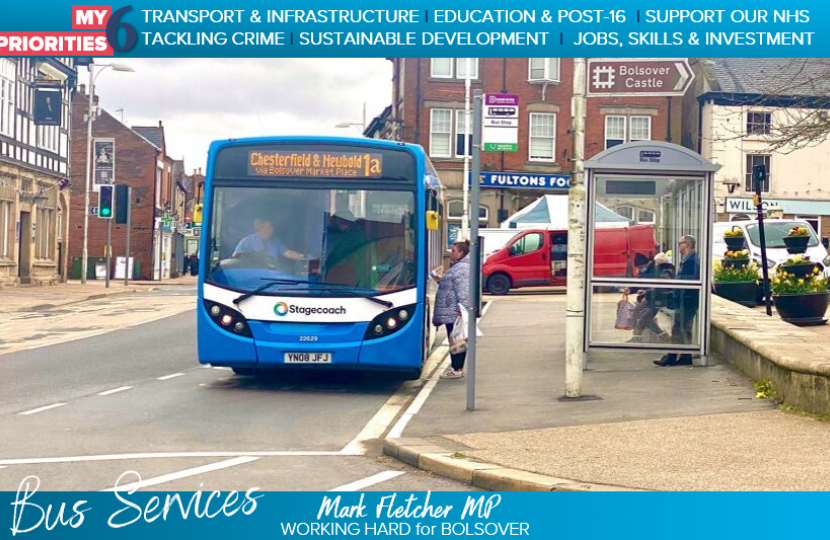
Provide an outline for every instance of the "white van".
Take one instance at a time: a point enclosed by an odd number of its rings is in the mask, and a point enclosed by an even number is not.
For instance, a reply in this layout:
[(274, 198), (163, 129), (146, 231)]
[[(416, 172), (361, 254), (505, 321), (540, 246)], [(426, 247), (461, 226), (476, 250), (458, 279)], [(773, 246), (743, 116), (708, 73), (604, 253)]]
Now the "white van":
[[(811, 237), (805, 255), (810, 257), (812, 262), (821, 262), (825, 268), (825, 276), (830, 277), (830, 257), (827, 250), (822, 244), (812, 226), (807, 221), (787, 219), (764, 219), (764, 226), (768, 264), (769, 268), (786, 261), (791, 256), (787, 251), (783, 239), (794, 226), (804, 227), (808, 230)], [(713, 229), (713, 259), (720, 260), (728, 249), (723, 238), (725, 232), (736, 227), (743, 230), (747, 245), (751, 253), (751, 258), (761, 264), (760, 234), (758, 222), (754, 221), (739, 221), (715, 223)]]

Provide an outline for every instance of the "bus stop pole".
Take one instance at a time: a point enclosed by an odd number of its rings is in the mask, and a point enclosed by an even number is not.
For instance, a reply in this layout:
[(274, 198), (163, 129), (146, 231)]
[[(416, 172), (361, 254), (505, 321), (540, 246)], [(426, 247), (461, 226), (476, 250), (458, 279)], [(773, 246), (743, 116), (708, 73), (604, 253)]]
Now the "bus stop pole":
[(481, 267), (474, 263), (479, 260), (479, 189), (482, 118), (482, 105), (483, 97), (482, 90), (476, 88), (474, 95), (472, 162), (472, 171), (471, 178), (464, 178), (464, 182), (470, 182), (470, 245), (470, 265), (468, 325), (468, 333), (466, 363), (467, 367), (467, 398), (466, 409), (472, 412), (475, 408), (476, 343), (477, 310), (480, 286)]
[(567, 248), (567, 298), (566, 329), (565, 398), (576, 398), (582, 395), (584, 356), (585, 286), (585, 238), (586, 232), (584, 170), (585, 128), (587, 103), (586, 88), (586, 58), (574, 58), (573, 96), (572, 101), (573, 127), (573, 167), (569, 191), (568, 231)]
[(129, 282), (130, 266), (129, 262), (130, 260), (130, 244), (131, 222), (131, 188), (127, 185), (127, 203), (126, 216), (127, 220), (126, 227), (125, 261), (124, 280), (124, 285), (127, 286)]

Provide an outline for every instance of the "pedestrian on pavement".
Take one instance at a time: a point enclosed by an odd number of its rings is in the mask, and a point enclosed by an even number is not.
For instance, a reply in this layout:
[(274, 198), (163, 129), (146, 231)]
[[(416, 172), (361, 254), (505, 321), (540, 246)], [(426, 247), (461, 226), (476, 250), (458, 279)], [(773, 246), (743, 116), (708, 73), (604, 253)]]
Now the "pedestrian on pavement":
[[(451, 267), (443, 277), (434, 277), (439, 283), (433, 316), (433, 324), (437, 327), (445, 325), (448, 337), (452, 334), (456, 319), (461, 315), (459, 304), (469, 308), (470, 303), (469, 288), (470, 268), (469, 253), (470, 247), (468, 241), (458, 241), (453, 244), (451, 255)], [(455, 379), (464, 376), (464, 367), (466, 356), (466, 352), (451, 354), (451, 364), (440, 378)]]
[(191, 254), (190, 263), (190, 272), (191, 276), (197, 276), (199, 268), (199, 258), (198, 253)]
[(191, 256), (190, 254), (186, 254), (184, 255), (183, 266), (182, 275), (187, 275), (189, 271), (191, 262)]
[[(694, 321), (698, 311), (699, 303), (699, 291), (691, 289), (675, 289), (674, 294), (674, 313), (672, 331), (672, 342), (676, 344), (688, 344), (692, 342)], [(686, 234), (679, 240), (679, 251), (681, 259), (676, 278), (680, 280), (700, 280), (700, 268), (699, 259), (696, 250), (696, 238)], [(684, 365), (692, 365), (692, 355), (671, 353), (652, 363), (661, 367)]]

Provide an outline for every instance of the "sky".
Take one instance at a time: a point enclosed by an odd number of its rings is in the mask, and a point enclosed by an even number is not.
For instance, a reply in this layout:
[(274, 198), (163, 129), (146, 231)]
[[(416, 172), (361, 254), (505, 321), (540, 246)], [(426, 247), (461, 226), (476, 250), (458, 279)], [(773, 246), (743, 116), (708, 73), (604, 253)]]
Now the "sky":
[[(105, 70), (96, 80), (96, 90), (103, 108), (119, 120), (123, 111), (123, 122), (129, 126), (154, 126), (163, 121), (168, 155), (174, 159), (184, 159), (186, 173), (206, 166), (206, 155), (210, 142), (217, 139), (266, 135), (327, 135), (360, 136), (361, 127), (334, 128), (340, 122), (361, 123), (365, 101), (367, 124), (391, 102), (392, 63), (383, 59), (117, 59), (118, 63), (126, 64), (135, 69), (134, 73)], [(80, 68), (79, 83), (88, 84), (88, 74), (85, 68)]]

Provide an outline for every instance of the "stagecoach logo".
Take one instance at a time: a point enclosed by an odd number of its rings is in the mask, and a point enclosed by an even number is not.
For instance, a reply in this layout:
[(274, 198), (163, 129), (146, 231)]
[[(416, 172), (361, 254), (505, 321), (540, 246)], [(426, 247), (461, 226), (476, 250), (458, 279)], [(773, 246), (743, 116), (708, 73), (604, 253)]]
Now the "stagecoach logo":
[(281, 317), (289, 314), (297, 314), (306, 316), (317, 315), (346, 315), (346, 309), (344, 306), (334, 307), (306, 307), (294, 305), (290, 305), (284, 302), (278, 302), (274, 307), (274, 313)]

